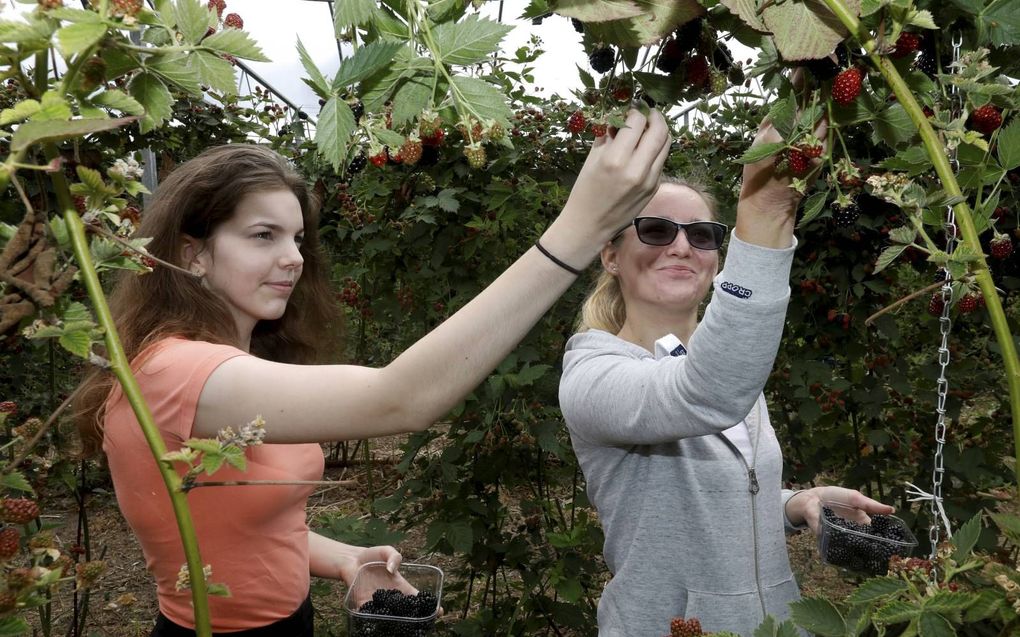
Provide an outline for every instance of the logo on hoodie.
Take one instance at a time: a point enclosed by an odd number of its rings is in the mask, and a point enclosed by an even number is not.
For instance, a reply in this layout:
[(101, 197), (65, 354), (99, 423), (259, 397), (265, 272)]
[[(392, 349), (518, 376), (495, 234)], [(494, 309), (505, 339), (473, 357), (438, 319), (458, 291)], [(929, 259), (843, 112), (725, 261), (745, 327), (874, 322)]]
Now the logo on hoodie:
[(730, 282), (724, 282), (719, 286), (722, 290), (732, 295), (742, 299), (748, 299), (753, 295), (751, 290)]

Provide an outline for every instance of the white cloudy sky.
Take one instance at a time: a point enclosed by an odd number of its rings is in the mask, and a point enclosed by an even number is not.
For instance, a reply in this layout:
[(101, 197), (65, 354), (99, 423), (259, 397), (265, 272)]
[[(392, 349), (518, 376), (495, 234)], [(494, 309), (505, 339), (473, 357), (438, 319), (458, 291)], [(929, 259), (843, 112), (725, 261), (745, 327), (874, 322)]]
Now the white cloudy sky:
[[(300, 79), (304, 73), (296, 54), (296, 41), (299, 37), (320, 68), (330, 76), (336, 70), (339, 60), (327, 3), (321, 0), (227, 0), (228, 12), (235, 11), (244, 19), (246, 28), (260, 44), (272, 63), (257, 63), (251, 65), (256, 72), (281, 92), (312, 114), (318, 111), (317, 99)], [(528, 5), (527, 0), (504, 0), (502, 21), (516, 27), (503, 41), (504, 50), (512, 52), (535, 35), (542, 39), (545, 53), (535, 66), (535, 83), (546, 90), (563, 94), (580, 85), (576, 70), (576, 64), (588, 65), (580, 43), (580, 34), (575, 32), (568, 19), (554, 16), (537, 25), (516, 19)], [(480, 14), (497, 20), (500, 3), (493, 1), (483, 4)]]
[[(304, 71), (298, 60), (296, 42), (299, 37), (320, 68), (329, 75), (336, 71), (339, 61), (337, 46), (333, 33), (329, 7), (324, 0), (227, 0), (227, 12), (235, 12), (242, 16), (246, 28), (259, 43), (271, 63), (249, 63), (254, 71), (293, 102), (314, 116), (318, 111), (317, 99), (301, 80)], [(587, 60), (580, 43), (580, 34), (575, 32), (568, 19), (556, 16), (547, 19), (540, 25), (516, 19), (528, 5), (527, 0), (503, 0), (502, 22), (516, 27), (503, 41), (504, 51), (512, 52), (536, 35), (542, 39), (545, 52), (536, 65), (534, 74), (537, 86), (547, 91), (563, 94), (580, 85), (576, 70), (577, 63), (587, 67)], [(7, 17), (34, 9), (34, 4), (18, 4), (11, 0), (0, 0), (0, 16)], [(480, 14), (493, 19), (498, 19), (500, 2), (490, 1), (483, 4)], [(77, 0), (64, 0), (68, 6), (78, 5)]]

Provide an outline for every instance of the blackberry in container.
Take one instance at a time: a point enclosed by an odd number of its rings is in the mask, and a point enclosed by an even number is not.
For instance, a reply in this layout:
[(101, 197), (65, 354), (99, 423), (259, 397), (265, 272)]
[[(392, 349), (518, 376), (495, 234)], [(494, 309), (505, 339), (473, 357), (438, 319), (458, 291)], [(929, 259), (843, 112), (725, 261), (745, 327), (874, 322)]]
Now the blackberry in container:
[[(823, 562), (835, 566), (873, 575), (883, 575), (887, 573), (889, 560), (892, 556), (909, 557), (918, 542), (903, 520), (895, 516), (876, 514), (866, 516), (858, 509), (839, 503), (823, 501), (820, 506), (820, 527), (818, 537), (818, 551)], [(870, 516), (870, 523), (856, 521)]]
[(409, 563), (401, 564), (396, 574), (389, 573), (384, 562), (365, 563), (359, 570), (354, 581), (346, 593), (344, 607), (348, 620), (348, 636), (353, 637), (425, 637), (431, 633), (439, 613), (444, 575), (441, 569), (429, 565)]

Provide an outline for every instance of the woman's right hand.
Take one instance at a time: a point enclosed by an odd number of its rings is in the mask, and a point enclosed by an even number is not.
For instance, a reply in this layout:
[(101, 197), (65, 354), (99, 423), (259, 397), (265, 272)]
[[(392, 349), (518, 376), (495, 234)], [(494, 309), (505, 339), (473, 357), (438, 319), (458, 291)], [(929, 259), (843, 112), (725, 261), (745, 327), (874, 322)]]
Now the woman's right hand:
[(626, 127), (596, 139), (561, 213), (540, 239), (544, 246), (565, 261), (579, 267), (586, 265), (610, 239), (642, 210), (658, 189), (662, 167), (669, 153), (671, 137), (664, 118), (658, 110), (650, 109), (648, 116), (636, 109), (628, 111)]

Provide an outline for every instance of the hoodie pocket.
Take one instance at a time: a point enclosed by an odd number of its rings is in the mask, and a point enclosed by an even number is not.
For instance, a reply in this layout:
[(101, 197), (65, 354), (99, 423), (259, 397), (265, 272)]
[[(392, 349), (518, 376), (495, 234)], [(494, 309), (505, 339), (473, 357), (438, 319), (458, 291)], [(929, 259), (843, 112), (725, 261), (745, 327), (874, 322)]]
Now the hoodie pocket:
[(758, 593), (754, 591), (738, 593), (715, 593), (688, 589), (684, 617), (688, 619), (697, 618), (700, 622), (704, 632), (730, 632), (750, 636), (763, 619), (761, 603)]

